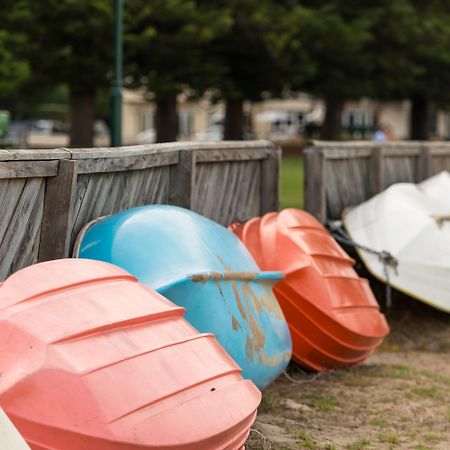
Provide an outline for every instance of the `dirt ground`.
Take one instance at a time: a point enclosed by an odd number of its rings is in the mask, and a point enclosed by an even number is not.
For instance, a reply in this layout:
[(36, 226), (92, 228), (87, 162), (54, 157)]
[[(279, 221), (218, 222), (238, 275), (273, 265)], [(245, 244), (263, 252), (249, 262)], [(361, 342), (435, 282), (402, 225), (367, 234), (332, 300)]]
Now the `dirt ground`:
[(305, 372), (295, 365), (288, 367), (288, 376), (283, 375), (263, 393), (263, 398), (258, 417), (246, 446), (247, 450), (284, 449), (362, 450), (377, 449), (414, 449), (418, 450), (437, 449), (444, 450), (450, 449), (450, 315), (438, 312), (418, 302), (396, 294), (393, 307), (387, 315), (391, 328), (391, 334), (365, 364), (345, 371), (338, 371), (317, 375)]

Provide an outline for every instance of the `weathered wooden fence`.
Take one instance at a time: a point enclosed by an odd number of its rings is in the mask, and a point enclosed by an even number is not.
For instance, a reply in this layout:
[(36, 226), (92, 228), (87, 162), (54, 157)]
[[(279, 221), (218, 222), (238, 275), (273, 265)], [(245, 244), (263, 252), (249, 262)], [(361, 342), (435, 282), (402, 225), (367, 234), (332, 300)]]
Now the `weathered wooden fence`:
[(324, 223), (327, 219), (339, 219), (343, 210), (347, 207), (355, 206), (368, 199), (392, 184), (400, 182), (419, 182), (443, 170), (450, 170), (450, 142), (388, 142), (384, 143), (362, 142), (327, 142), (315, 141), (304, 151), (305, 165), (305, 209)]
[(93, 219), (139, 205), (161, 203), (177, 205), (199, 212), (227, 226), (235, 219), (243, 219), (277, 209), (279, 194), (279, 171), (280, 149), (265, 141), (242, 142), (157, 144), (118, 148), (35, 150), (0, 150), (0, 280), (22, 267), (41, 261), (69, 256), (77, 235), (83, 226)]

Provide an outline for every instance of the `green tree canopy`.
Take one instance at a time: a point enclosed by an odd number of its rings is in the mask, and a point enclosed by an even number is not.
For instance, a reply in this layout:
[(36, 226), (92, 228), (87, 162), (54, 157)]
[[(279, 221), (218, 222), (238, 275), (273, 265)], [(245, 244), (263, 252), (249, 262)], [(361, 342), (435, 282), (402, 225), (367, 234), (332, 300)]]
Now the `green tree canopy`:
[[(433, 103), (447, 106), (450, 102), (447, 76), (450, 67), (450, 4), (445, 0), (373, 0), (362, 2), (351, 0), (134, 0), (125, 2), (125, 85), (136, 88), (143, 87), (153, 94), (157, 105), (156, 124), (158, 141), (175, 140), (177, 133), (176, 97), (183, 91), (197, 97), (209, 89), (226, 102), (225, 138), (241, 138), (243, 129), (243, 105), (246, 100), (254, 101), (296, 90), (309, 92), (325, 99), (327, 110), (323, 131), (326, 138), (338, 138), (342, 106), (345, 101), (363, 96), (384, 100), (409, 98), (413, 100), (412, 128), (414, 137), (425, 138), (429, 105)], [(0, 99), (19, 105), (22, 101), (15, 92), (39, 94), (61, 85), (68, 86), (71, 124), (71, 144), (75, 146), (92, 146), (95, 95), (100, 90), (104, 93), (112, 76), (113, 4), (112, 0), (4, 0), (0, 30)]]
[[(446, 101), (447, 92), (450, 51), (449, 4), (442, 0), (423, 2), (416, 0), (382, 0), (363, 2), (344, 0), (305, 0), (300, 3), (310, 11), (310, 19), (297, 24), (298, 32), (316, 66), (315, 74), (298, 87), (324, 98), (328, 107), (323, 128), (323, 138), (339, 138), (341, 112), (344, 101), (364, 96), (382, 100), (401, 99), (413, 99), (413, 117), (416, 104), (424, 110), (423, 100)], [(421, 112), (413, 121), (413, 130), (426, 122), (426, 113)], [(425, 138), (425, 132), (416, 137)]]
[(206, 89), (215, 85), (223, 74), (213, 55), (205, 53), (206, 45), (212, 40), (230, 27), (231, 19), (227, 9), (223, 7), (216, 7), (207, 1), (195, 0), (137, 0), (126, 3), (126, 34), (125, 49), (127, 85), (137, 87), (143, 86), (154, 94), (157, 106), (156, 127), (158, 142), (176, 140), (177, 131), (176, 98), (178, 94), (187, 89), (200, 95)]
[(16, 14), (15, 2), (10, 0), (5, 0), (2, 4), (2, 19), (0, 22), (0, 99), (15, 91), (28, 77), (30, 73), (28, 62), (23, 56), (26, 43), (26, 38), (15, 30), (14, 25)]
[(16, 0), (15, 5), (16, 15), (15, 28), (27, 36), (27, 58), (32, 70), (34, 88), (40, 90), (62, 84), (68, 85), (70, 93), (70, 134), (72, 146), (93, 146), (93, 129), (95, 94), (98, 89), (107, 85), (111, 76), (113, 31), (113, 3), (109, 0)]
[(11, 48), (18, 44), (17, 39), (7, 31), (0, 29), (0, 96), (1, 96), (11, 93), (27, 79), (29, 75), (29, 67), (27, 61), (23, 59), (17, 58)]
[(224, 139), (242, 139), (243, 103), (247, 99), (254, 101), (272, 95), (279, 95), (289, 86), (292, 79), (301, 80), (312, 69), (306, 49), (302, 46), (302, 42), (294, 32), (296, 22), (305, 17), (303, 9), (290, 1), (260, 0), (226, 0), (215, 2), (230, 8), (234, 25), (227, 32), (211, 42), (210, 51), (223, 69), (225, 75), (219, 81), (216, 86), (221, 96), (226, 102), (226, 110)]
[(313, 62), (315, 70), (305, 80), (295, 84), (297, 88), (314, 94), (325, 99), (326, 113), (322, 129), (322, 137), (329, 139), (336, 139), (340, 133), (342, 107), (346, 100), (361, 97), (370, 93), (372, 80), (370, 75), (374, 56), (366, 51), (368, 45), (371, 41), (372, 35), (371, 31), (377, 10), (376, 2), (364, 2), (337, 0), (307, 0), (300, 2), (305, 9), (304, 20), (297, 22), (296, 30), (308, 53), (309, 57)]
[(412, 78), (412, 83), (406, 86), (408, 91), (408, 96), (412, 101), (411, 125), (411, 139), (428, 139), (430, 132), (430, 122), (432, 105), (449, 108), (450, 104), (450, 91), (449, 87), (450, 77), (450, 3), (442, 0), (433, 0), (425, 2), (420, 2), (416, 0), (411, 0), (415, 13), (416, 21), (413, 34), (411, 38), (408, 55), (416, 65), (416, 69)]

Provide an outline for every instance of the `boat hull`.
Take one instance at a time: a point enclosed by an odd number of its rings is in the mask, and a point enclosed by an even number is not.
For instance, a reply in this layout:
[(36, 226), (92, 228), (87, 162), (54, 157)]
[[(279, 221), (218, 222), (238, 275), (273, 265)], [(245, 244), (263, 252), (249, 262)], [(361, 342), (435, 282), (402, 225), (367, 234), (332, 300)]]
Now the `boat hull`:
[(387, 189), (354, 208), (344, 211), (343, 218), (344, 225), (353, 240), (366, 247), (382, 252), (386, 252), (392, 256), (392, 263), (384, 265), (378, 256), (358, 248), (358, 254), (368, 270), (373, 276), (385, 283), (389, 281), (391, 286), (413, 298), (450, 314), (450, 207), (441, 182), (447, 179), (443, 174), (417, 185), (409, 183), (400, 183), (392, 185)]
[(80, 236), (76, 256), (105, 261), (118, 265), (134, 275), (143, 283), (155, 289), (177, 304), (186, 308), (186, 319), (200, 331), (214, 333), (218, 340), (243, 370), (243, 377), (250, 379), (261, 389), (269, 385), (286, 367), (290, 360), (292, 347), (290, 334), (283, 313), (272, 292), (272, 285), (283, 276), (278, 273), (262, 273), (245, 247), (230, 231), (206, 218), (185, 209), (164, 205), (154, 205), (129, 210), (100, 220), (87, 227)]
[(240, 369), (211, 334), (200, 333), (182, 318), (184, 310), (149, 288), (140, 284), (128, 273), (112, 265), (96, 261), (70, 259), (39, 264), (19, 271), (0, 286), (0, 372), (0, 404), (33, 450), (74, 450), (215, 449), (228, 450), (242, 448), (255, 417), (261, 394), (251, 381), (242, 378)]
[(359, 278), (352, 266), (354, 262), (336, 243), (322, 225), (306, 212), (290, 209), (278, 213), (270, 213), (260, 218), (255, 218), (244, 224), (236, 224), (230, 227), (245, 244), (263, 270), (281, 270), (286, 272), (286, 278), (276, 284), (273, 289), (287, 320), (293, 341), (293, 360), (309, 369), (320, 371), (342, 368), (361, 363), (379, 346), (389, 329), (366, 280)]
[(450, 173), (447, 171), (443, 171), (418, 184), (418, 188), (425, 194), (442, 203), (450, 209)]
[[(265, 282), (261, 280), (257, 282), (238, 280), (211, 280), (196, 282), (188, 279), (183, 282), (160, 289), (160, 293), (186, 309), (185, 318), (197, 329), (201, 332), (213, 332), (217, 339), (239, 364), (244, 374), (246, 374), (261, 388), (268, 386), (279, 373), (286, 367), (291, 357), (290, 346), (285, 352), (280, 352), (280, 338), (275, 331), (281, 329), (286, 334), (285, 319), (277, 303), (273, 308), (272, 281)], [(199, 309), (199, 304), (209, 304), (207, 311), (203, 308)], [(230, 314), (236, 305), (238, 310)], [(281, 338), (287, 340), (286, 336), (282, 334)]]

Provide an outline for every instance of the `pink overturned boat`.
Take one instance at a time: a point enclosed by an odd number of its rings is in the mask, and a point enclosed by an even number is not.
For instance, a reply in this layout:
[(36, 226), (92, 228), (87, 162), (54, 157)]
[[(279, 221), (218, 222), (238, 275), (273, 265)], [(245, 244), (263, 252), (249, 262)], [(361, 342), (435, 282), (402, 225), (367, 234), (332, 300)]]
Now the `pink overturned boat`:
[(238, 449), (245, 443), (261, 397), (253, 383), (241, 377), (241, 370), (210, 333), (200, 334), (183, 319), (183, 308), (178, 307), (151, 289), (140, 284), (128, 273), (110, 264), (90, 260), (72, 259), (47, 262), (26, 268), (10, 276), (0, 287), (0, 404), (32, 450), (106, 450), (183, 449), (187, 450)]

